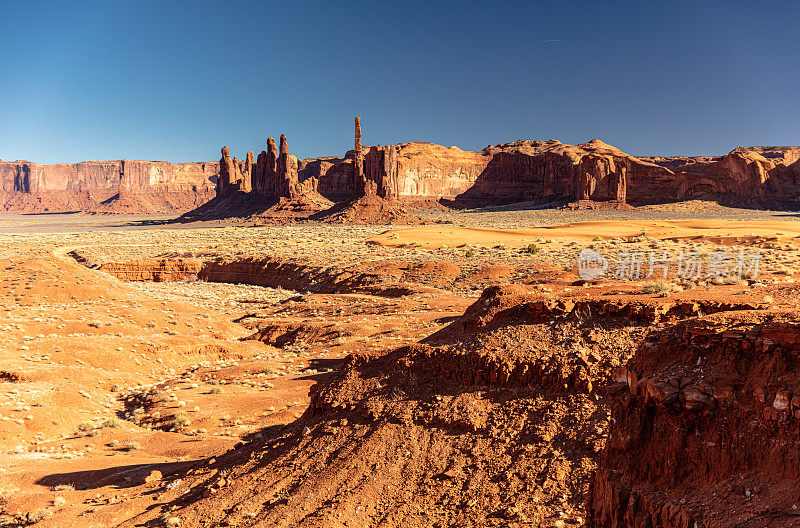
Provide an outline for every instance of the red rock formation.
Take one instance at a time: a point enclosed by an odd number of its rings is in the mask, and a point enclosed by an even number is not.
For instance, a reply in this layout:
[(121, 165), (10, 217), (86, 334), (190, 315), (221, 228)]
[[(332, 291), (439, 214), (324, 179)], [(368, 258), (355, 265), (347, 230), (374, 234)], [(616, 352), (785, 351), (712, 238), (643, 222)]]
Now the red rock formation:
[(217, 183), (217, 196), (223, 197), (232, 194), (235, 183), (235, 175), (236, 171), (234, 162), (231, 160), (228, 147), (224, 146), (221, 150), (222, 157), (220, 160), (220, 171)]
[(468, 206), (480, 206), (528, 201), (575, 201), (580, 204), (609, 201), (612, 209), (625, 209), (627, 204), (639, 205), (670, 202), (706, 196), (723, 202), (756, 206), (774, 203), (800, 203), (800, 148), (783, 147), (737, 148), (725, 157), (637, 158), (597, 139), (578, 145), (567, 145), (555, 140), (539, 141), (525, 140), (488, 147), (479, 153), (421, 142), (381, 146), (363, 146), (360, 119), (355, 119), (354, 149), (342, 157), (309, 158), (300, 162), (288, 154), (285, 136), (281, 136), (281, 151), (275, 155), (274, 143), (261, 155), (253, 171), (253, 190), (272, 198), (294, 197), (307, 192), (318, 192), (327, 199), (346, 202), (362, 196), (378, 196), (388, 201), (445, 200)]
[(697, 197), (719, 198), (724, 203), (753, 206), (791, 206), (800, 200), (800, 164), (800, 147), (738, 147), (715, 162), (701, 161), (687, 165), (676, 176), (680, 199), (689, 199)]
[(588, 528), (659, 526), (666, 528), (717, 527), (797, 527), (797, 498), (800, 492), (796, 471), (800, 404), (796, 355), (800, 339), (800, 331), (793, 313), (774, 310), (766, 313), (746, 310), (691, 319), (656, 333), (641, 345), (626, 367), (618, 370), (607, 389), (612, 396), (612, 427), (587, 499)]
[(278, 150), (274, 138), (269, 137), (267, 141), (268, 146), (266, 154), (266, 174), (271, 176), (277, 174), (277, 166)]
[(232, 182), (232, 187), (233, 191), (244, 191), (244, 178), (242, 172), (242, 164), (235, 155), (232, 161), (233, 164), (234, 172), (231, 178)]
[(267, 150), (261, 152), (253, 169), (252, 184), (252, 190), (259, 194), (271, 198), (275, 198), (279, 196), (279, 186), (277, 180), (277, 162), (278, 154), (274, 139), (270, 136), (267, 140)]
[(355, 117), (354, 159), (353, 166), (353, 182), (352, 186), (354, 195), (357, 197), (363, 196), (369, 193), (367, 185), (367, 181), (364, 174), (364, 162), (361, 139), (361, 130), (360, 117)]
[[(187, 209), (210, 200), (219, 171), (219, 164), (215, 162), (197, 163), (171, 163), (159, 161), (115, 160), (110, 161), (90, 161), (72, 164), (43, 165), (24, 161), (0, 162), (0, 190), (4, 196), (0, 203), (0, 211), (33, 213), (40, 212), (70, 212), (96, 210), (101, 203), (117, 195), (130, 195), (134, 201), (141, 196), (148, 196), (148, 210), (154, 207), (157, 214)], [(102, 208), (107, 212), (114, 212), (113, 208)]]
[(648, 196), (661, 196), (651, 192), (652, 188), (664, 185), (674, 179), (674, 174), (664, 167), (642, 161), (598, 140), (576, 146), (566, 145), (554, 140), (542, 141), (522, 141), (485, 148), (483, 154), (490, 157), (485, 168), (470, 188), (458, 198), (469, 204), (485, 202), (496, 203), (530, 200), (574, 199), (581, 200), (646, 202)]
[(254, 161), (254, 154), (251, 150), (247, 154), (245, 163), (242, 171), (243, 177), (243, 182), (242, 189), (244, 192), (248, 192), (252, 191), (252, 177)]
[(288, 153), (288, 145), (285, 134), (281, 134), (280, 139), (279, 155), (277, 161), (277, 177), (278, 186), (277, 191), (279, 196), (292, 198), (296, 197), (299, 192), (297, 188), (298, 182), (298, 161), (296, 157)]

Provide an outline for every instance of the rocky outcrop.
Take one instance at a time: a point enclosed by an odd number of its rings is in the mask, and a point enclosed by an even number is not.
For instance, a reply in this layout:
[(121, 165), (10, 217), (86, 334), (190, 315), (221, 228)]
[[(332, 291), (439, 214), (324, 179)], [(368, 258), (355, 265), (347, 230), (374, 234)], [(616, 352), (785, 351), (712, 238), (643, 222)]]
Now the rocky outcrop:
[(229, 196), (233, 192), (235, 185), (235, 177), (236, 171), (234, 163), (230, 156), (229, 149), (226, 145), (221, 150), (222, 156), (219, 163), (219, 175), (216, 188), (217, 196)]
[(172, 259), (148, 260), (125, 262), (111, 262), (102, 264), (99, 269), (122, 280), (132, 281), (172, 282), (197, 277), (203, 266), (204, 262), (200, 259), (188, 258), (170, 258)]
[(611, 430), (587, 499), (588, 523), (590, 528), (656, 526), (668, 528), (719, 527), (785, 527), (797, 525), (797, 499), (800, 489), (795, 469), (800, 436), (797, 427), (800, 410), (797, 351), (800, 346), (800, 331), (792, 313), (775, 310), (768, 313), (739, 311), (692, 319), (654, 333), (642, 343), (628, 364), (614, 373), (606, 391), (612, 395)]
[(661, 185), (673, 177), (673, 172), (660, 166), (642, 161), (598, 140), (575, 146), (564, 144), (555, 140), (542, 141), (522, 141), (485, 148), (482, 153), (489, 158), (486, 166), (471, 187), (458, 196), (459, 200), (471, 205), (477, 205), (487, 200), (491, 203), (510, 203), (516, 201), (545, 201), (562, 199), (627, 202), (640, 202), (652, 187)]
[(297, 196), (300, 192), (298, 188), (298, 161), (296, 157), (288, 153), (288, 143), (285, 135), (281, 133), (280, 137), (279, 152), (277, 162), (277, 196), (293, 198)]
[[(355, 117), (354, 148), (342, 157), (331, 156), (299, 160), (288, 152), (287, 136), (281, 134), (278, 146), (273, 138), (268, 138), (267, 147), (256, 158), (251, 150), (241, 162), (224, 147), (219, 163), (171, 163), (127, 160), (51, 165), (0, 161), (0, 211), (52, 212), (120, 209), (162, 212), (171, 211), (172, 204), (204, 204), (213, 190), (221, 200), (244, 192), (246, 198), (236, 198), (237, 205), (221, 209), (253, 214), (275, 205), (282, 199), (294, 200), (304, 195), (303, 204), (283, 204), (282, 210), (301, 209), (312, 214), (309, 204), (354, 201), (372, 195), (388, 202), (441, 201), (453, 205), (475, 207), (523, 202), (573, 202), (579, 208), (593, 209), (598, 202), (605, 208), (624, 210), (628, 207), (693, 199), (710, 199), (735, 206), (795, 208), (800, 205), (800, 147), (738, 147), (724, 156), (635, 157), (597, 139), (576, 146), (553, 140), (540, 141), (524, 140), (492, 146), (476, 152), (422, 142), (369, 146), (362, 143), (361, 118)], [(150, 200), (148, 206), (135, 207), (136, 199), (171, 193), (189, 193), (183, 198), (177, 194), (168, 200)], [(110, 202), (100, 209), (95, 205), (113, 198)], [(379, 203), (369, 198), (370, 208)], [(376, 210), (390, 207), (381, 203)], [(40, 195), (57, 191), (59, 195)]]
[(252, 177), (254, 162), (254, 154), (251, 150), (247, 154), (244, 166), (242, 169), (243, 179), (243, 184), (242, 189), (244, 192), (248, 192), (252, 191)]
[(715, 162), (698, 161), (683, 168), (676, 178), (681, 199), (704, 197), (718, 198), (724, 203), (757, 207), (769, 206), (790, 207), (800, 202), (800, 147), (738, 147)]

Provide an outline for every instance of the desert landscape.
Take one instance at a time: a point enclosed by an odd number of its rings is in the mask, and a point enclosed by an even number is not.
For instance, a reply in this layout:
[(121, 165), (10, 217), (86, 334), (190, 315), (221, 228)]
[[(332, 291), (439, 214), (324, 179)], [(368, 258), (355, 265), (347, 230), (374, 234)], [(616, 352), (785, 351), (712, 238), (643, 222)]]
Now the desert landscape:
[(800, 528), (800, 135), (796, 38), (800, 4), (789, 2), (509, 2), (477, 5), (461, 2), (157, 2), (48, 1), (0, 5), (0, 255), (0, 528)]
[[(8, 216), (2, 221), (3, 345), (0, 360), (0, 522), (4, 526), (667, 526), (794, 526), (797, 519), (798, 485), (791, 471), (800, 412), (794, 355), (800, 339), (796, 317), (800, 224), (793, 213), (725, 207), (712, 202), (691, 201), (634, 208), (539, 208), (526, 204), (460, 210), (389, 200), (390, 211), (405, 207), (414, 213), (412, 225), (286, 220), (264, 226), (265, 214), (201, 221), (98, 215)], [(589, 249), (608, 259), (603, 275), (582, 279), (581, 257)], [(697, 268), (677, 269), (682, 255), (692, 255)], [(646, 256), (635, 269), (629, 255)]]

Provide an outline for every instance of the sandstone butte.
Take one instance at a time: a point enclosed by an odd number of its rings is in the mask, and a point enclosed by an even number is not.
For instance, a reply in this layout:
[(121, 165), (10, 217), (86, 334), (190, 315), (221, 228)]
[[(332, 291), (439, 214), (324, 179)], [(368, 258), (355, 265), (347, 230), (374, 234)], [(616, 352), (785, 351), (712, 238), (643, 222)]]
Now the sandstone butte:
[(477, 152), (423, 142), (378, 146), (362, 146), (360, 118), (356, 118), (354, 148), (343, 155), (300, 159), (291, 154), (286, 136), (281, 134), (278, 146), (270, 136), (266, 149), (256, 156), (250, 151), (240, 161), (223, 146), (220, 162), (179, 163), (122, 160), (43, 165), (21, 161), (0, 163), (0, 212), (41, 212), (158, 213), (185, 212), (210, 201), (186, 219), (249, 215), (283, 202), (281, 207), (322, 211), (337, 202), (347, 204), (368, 196), (396, 204), (436, 202), (459, 207), (475, 207), (523, 202), (573, 201), (575, 206), (599, 203), (615, 208), (698, 199), (712, 199), (731, 206), (794, 208), (800, 205), (800, 147), (738, 147), (723, 156), (634, 157), (597, 139), (576, 146), (553, 140), (524, 140), (487, 147)]

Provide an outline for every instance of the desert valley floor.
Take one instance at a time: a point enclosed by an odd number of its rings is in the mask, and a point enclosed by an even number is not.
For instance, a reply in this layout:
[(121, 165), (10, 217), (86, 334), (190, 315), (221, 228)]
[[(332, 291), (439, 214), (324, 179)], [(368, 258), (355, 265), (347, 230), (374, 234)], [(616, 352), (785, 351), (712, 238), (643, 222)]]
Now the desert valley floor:
[[(126, 526), (353, 526), (607, 526), (722, 527), (795, 526), (800, 520), (800, 485), (795, 476), (800, 398), (800, 296), (800, 222), (796, 213), (732, 209), (705, 202), (689, 202), (621, 212), (500, 207), (486, 210), (414, 212), (432, 223), (417, 226), (299, 225), (250, 227), (220, 222), (165, 224), (163, 218), (50, 215), (0, 216), (0, 526), (85, 527)], [(719, 273), (647, 274), (653, 254), (665, 262), (690, 255)], [(579, 276), (579, 257), (587, 248), (608, 259), (606, 275), (585, 280)], [(641, 256), (642, 275), (616, 273)]]

